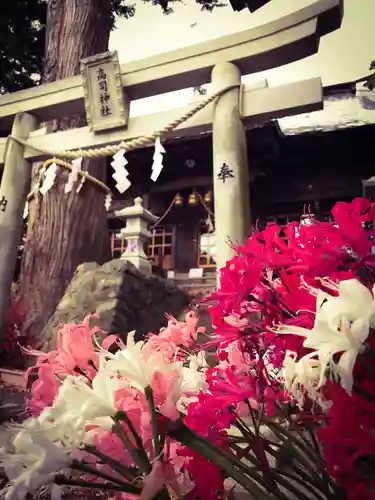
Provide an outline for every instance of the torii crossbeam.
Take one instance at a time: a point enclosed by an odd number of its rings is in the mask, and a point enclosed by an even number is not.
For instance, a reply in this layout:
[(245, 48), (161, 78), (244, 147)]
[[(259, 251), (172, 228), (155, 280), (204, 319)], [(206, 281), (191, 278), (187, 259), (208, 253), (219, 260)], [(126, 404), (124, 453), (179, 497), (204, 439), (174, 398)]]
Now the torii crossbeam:
[[(300, 10), (271, 22), (251, 29), (137, 61), (132, 61), (121, 66), (121, 76), (124, 90), (130, 100), (147, 97), (185, 88), (203, 85), (210, 82), (212, 69), (217, 63), (232, 62), (240, 68), (242, 76), (281, 66), (309, 56), (318, 51), (320, 37), (340, 27), (343, 14), (343, 0), (317, 0), (312, 4)], [(0, 97), (0, 129), (10, 128), (16, 113), (26, 112), (33, 114), (41, 122), (84, 112), (84, 93), (82, 77), (80, 75)]]

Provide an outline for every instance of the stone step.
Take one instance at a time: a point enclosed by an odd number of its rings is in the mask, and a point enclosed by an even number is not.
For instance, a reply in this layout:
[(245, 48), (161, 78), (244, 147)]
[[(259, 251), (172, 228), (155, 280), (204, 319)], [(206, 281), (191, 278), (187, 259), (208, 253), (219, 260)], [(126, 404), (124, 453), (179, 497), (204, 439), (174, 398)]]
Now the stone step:
[(184, 283), (205, 284), (209, 284), (215, 286), (216, 286), (216, 276), (213, 272), (200, 278), (194, 278), (190, 277), (187, 273), (182, 273), (180, 274), (176, 274), (174, 278), (172, 278), (175, 282), (180, 283)]
[(199, 280), (195, 279), (185, 280), (175, 279), (174, 282), (182, 286), (206, 286), (204, 287), (211, 286), (215, 288), (216, 288), (216, 280)]
[(216, 288), (216, 273), (208, 273), (200, 278), (194, 278), (190, 277), (188, 273), (176, 273), (174, 278), (168, 278), (171, 280), (181, 289), (187, 292), (192, 296), (198, 299), (205, 297), (211, 294)]
[(174, 280), (174, 281), (178, 286), (178, 287), (188, 291), (196, 290), (199, 291), (205, 291), (210, 292), (216, 289), (216, 281), (210, 281), (200, 282), (197, 280), (190, 280), (192, 281), (184, 280), (185, 281), (178, 280)]
[(197, 278), (191, 277), (187, 274), (183, 274), (185, 275), (175, 275), (175, 277), (173, 279), (181, 281), (210, 281), (208, 280), (216, 281), (216, 277), (214, 275), (213, 277), (209, 275), (210, 276), (204, 276), (200, 278)]

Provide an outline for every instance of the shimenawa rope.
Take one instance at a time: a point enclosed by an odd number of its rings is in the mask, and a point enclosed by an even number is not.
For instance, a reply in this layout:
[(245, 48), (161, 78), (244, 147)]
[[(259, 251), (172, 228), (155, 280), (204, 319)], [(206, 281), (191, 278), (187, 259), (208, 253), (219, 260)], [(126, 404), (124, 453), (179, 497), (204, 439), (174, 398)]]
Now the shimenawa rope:
[[(162, 137), (192, 117), (216, 99), (229, 91), (241, 87), (235, 83), (217, 91), (185, 113), (180, 118), (176, 119), (168, 124), (162, 129), (149, 136), (138, 137), (130, 140), (121, 141), (118, 145), (111, 145), (101, 148), (85, 149), (81, 149), (66, 151), (48, 150), (37, 146), (31, 146), (27, 140), (20, 139), (11, 135), (7, 137), (4, 156), (5, 158), (9, 142), (12, 140), (17, 143), (51, 157), (43, 163), (43, 169), (54, 163), (68, 170), (73, 170), (69, 162), (64, 161), (64, 159), (89, 158), (94, 158), (112, 156), (123, 149), (125, 153), (136, 149), (152, 145), (158, 137)], [(79, 171), (78, 175), (85, 178), (102, 189), (109, 195), (112, 191), (102, 182), (84, 171)], [(28, 202), (34, 197), (35, 193), (31, 192), (28, 196)]]
[(101, 148), (85, 149), (80, 149), (69, 151), (48, 150), (37, 146), (31, 146), (27, 140), (20, 139), (11, 135), (8, 136), (7, 140), (12, 140), (24, 146), (35, 150), (45, 155), (52, 157), (76, 159), (77, 158), (91, 158), (111, 156), (122, 150), (126, 152), (153, 144), (157, 138), (165, 135), (189, 119), (217, 98), (229, 91), (241, 86), (237, 84), (231, 85), (219, 90), (198, 104), (179, 118), (168, 124), (162, 129), (149, 136), (140, 137), (129, 140), (125, 140), (116, 145), (111, 145)]

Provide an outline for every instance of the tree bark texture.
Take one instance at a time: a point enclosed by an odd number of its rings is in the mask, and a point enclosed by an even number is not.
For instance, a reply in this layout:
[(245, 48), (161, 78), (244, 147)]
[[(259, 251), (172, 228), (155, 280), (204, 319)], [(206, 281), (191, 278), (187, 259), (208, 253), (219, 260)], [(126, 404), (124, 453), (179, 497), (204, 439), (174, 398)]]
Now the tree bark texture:
[[(61, 299), (78, 265), (84, 262), (95, 261), (100, 264), (110, 259), (110, 244), (104, 200), (106, 194), (87, 180), (79, 193), (75, 193), (75, 187), (70, 194), (65, 194), (64, 189), (68, 174), (66, 170), (60, 168), (54, 185), (44, 197), (38, 195), (30, 208), (30, 217), (20, 276), (20, 292), (28, 315), (26, 328), (36, 337), (39, 347), (48, 348), (41, 337), (41, 332)], [(47, 27), (44, 68), (42, 82), (46, 83), (79, 74), (81, 59), (108, 50), (109, 35), (113, 24), (110, 0), (48, 0)], [(83, 161), (83, 169), (88, 171), (98, 179), (105, 180), (106, 159)], [(85, 125), (85, 116), (75, 116), (51, 123), (53, 131), (61, 130)], [(33, 172), (34, 183), (40, 171), (40, 165), (34, 165)], [(59, 146), (64, 150), (64, 143)]]

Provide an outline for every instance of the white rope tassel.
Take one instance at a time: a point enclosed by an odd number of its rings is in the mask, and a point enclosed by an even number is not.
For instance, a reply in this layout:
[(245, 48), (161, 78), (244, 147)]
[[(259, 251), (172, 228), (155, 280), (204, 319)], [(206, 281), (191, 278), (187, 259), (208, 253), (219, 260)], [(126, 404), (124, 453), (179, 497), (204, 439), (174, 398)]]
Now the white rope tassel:
[(166, 151), (162, 144), (161, 145), (160, 137), (158, 137), (155, 141), (155, 151), (153, 157), (153, 161), (151, 179), (152, 181), (156, 182), (163, 168), (163, 155)]
[(29, 211), (29, 205), (27, 201), (26, 201), (23, 214), (23, 218), (24, 220), (27, 219)]
[(107, 212), (109, 212), (111, 208), (112, 202), (112, 193), (108, 193), (105, 198), (105, 208)]
[(35, 196), (38, 195), (41, 186), (43, 182), (44, 175), (46, 172), (48, 167), (46, 167), (43, 165), (41, 169), (39, 171), (37, 180), (35, 184), (32, 189), (32, 191)]
[(130, 188), (131, 184), (128, 178), (129, 173), (125, 167), (129, 163), (125, 157), (125, 150), (121, 150), (114, 155), (111, 164), (115, 172), (111, 175), (116, 182), (116, 188), (121, 194)]
[(81, 190), (86, 180), (86, 177), (84, 176), (82, 176), (78, 186), (77, 187), (76, 191), (78, 194)]
[(214, 232), (214, 228), (211, 217), (209, 214), (206, 220), (207, 230), (208, 233), (212, 233)]
[(57, 173), (57, 165), (54, 163), (49, 166), (49, 167), (45, 172), (43, 178), (44, 176), (44, 179), (40, 188), (39, 187), (39, 192), (44, 196), (53, 186), (54, 185)]
[(72, 170), (69, 175), (68, 178), (67, 182), (65, 186), (65, 192), (66, 194), (72, 191), (74, 185), (78, 180), (78, 174), (82, 169), (82, 165), (83, 157), (75, 159), (72, 162)]

